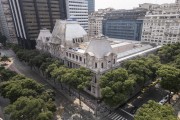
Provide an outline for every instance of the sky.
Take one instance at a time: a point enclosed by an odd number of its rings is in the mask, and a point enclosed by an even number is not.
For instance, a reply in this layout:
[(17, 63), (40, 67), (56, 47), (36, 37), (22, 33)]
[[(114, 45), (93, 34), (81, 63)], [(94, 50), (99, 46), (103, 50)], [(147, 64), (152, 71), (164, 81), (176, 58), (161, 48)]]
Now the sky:
[(103, 8), (103, 9), (105, 8), (112, 7), (110, 8), (121, 9), (131, 9), (135, 7), (138, 7), (139, 4), (146, 3), (162, 4), (165, 3), (175, 3), (175, 0), (95, 0), (96, 2), (96, 10)]

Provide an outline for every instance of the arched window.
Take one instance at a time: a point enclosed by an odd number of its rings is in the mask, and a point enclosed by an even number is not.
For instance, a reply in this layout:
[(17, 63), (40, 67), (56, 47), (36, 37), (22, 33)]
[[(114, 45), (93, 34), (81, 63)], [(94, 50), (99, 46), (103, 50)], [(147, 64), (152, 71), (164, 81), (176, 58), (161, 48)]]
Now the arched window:
[(95, 63), (95, 68), (97, 68), (97, 63)]
[(94, 83), (97, 83), (97, 79), (95, 75)]
[(84, 58), (84, 63), (85, 65), (86, 61)]
[(114, 60), (114, 65), (116, 62), (114, 58)]
[(104, 68), (104, 64), (102, 62), (101, 64), (101, 68)]

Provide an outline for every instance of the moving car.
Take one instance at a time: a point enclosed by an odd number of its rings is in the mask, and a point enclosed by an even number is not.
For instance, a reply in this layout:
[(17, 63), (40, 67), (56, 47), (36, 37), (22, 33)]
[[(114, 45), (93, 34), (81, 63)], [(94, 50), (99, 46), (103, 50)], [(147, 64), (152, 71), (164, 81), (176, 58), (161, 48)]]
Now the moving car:
[(160, 102), (159, 100), (159, 104), (163, 105), (164, 104), (168, 101), (169, 97), (169, 95), (166, 95)]

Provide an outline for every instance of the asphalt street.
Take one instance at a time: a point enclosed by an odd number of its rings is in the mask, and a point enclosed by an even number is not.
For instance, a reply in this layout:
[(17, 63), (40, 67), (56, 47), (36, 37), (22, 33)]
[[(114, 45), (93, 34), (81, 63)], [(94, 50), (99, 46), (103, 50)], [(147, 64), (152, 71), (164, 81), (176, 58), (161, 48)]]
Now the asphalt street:
[(137, 94), (137, 96), (135, 97), (121, 108), (122, 109), (130, 113), (130, 114), (134, 114), (138, 108), (142, 106), (142, 105), (147, 103), (149, 100), (153, 100), (157, 102), (158, 102), (164, 98), (162, 97), (164, 97), (169, 93), (161, 88), (153, 86), (154, 87), (149, 88), (145, 93), (141, 93)]

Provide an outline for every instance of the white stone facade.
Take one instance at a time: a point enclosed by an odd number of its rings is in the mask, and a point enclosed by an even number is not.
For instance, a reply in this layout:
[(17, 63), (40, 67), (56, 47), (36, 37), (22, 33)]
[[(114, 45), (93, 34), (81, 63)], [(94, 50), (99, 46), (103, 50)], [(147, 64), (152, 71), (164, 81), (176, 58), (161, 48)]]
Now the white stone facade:
[(99, 85), (99, 81), (98, 81), (101, 75), (107, 71), (111, 70), (120, 66), (122, 62), (128, 59), (131, 59), (137, 56), (143, 55), (151, 52), (157, 49), (159, 47), (155, 47), (148, 45), (141, 45), (139, 42), (123, 40), (113, 39), (108, 39), (105, 37), (97, 37), (90, 39), (89, 39), (87, 34), (85, 30), (75, 21), (67, 21), (57, 20), (52, 35), (49, 30), (45, 29), (41, 30), (39, 35), (37, 39), (37, 43), (36, 48), (41, 51), (48, 52), (53, 56), (58, 58), (62, 60), (68, 67), (73, 68), (77, 68), (81, 66), (90, 69), (94, 74), (93, 79), (92, 77), (91, 87), (86, 89), (87, 92), (97, 98), (101, 97)]
[(180, 42), (180, 4), (176, 4), (179, 2), (177, 0), (177, 3), (167, 4), (163, 4), (156, 8), (150, 11), (148, 11), (146, 15), (143, 23), (142, 36), (141, 41), (144, 42), (154, 43), (162, 45), (167, 44), (175, 43)]
[(145, 3), (141, 4), (139, 4), (139, 8), (143, 8), (148, 10), (152, 10), (157, 8), (158, 7), (160, 6), (157, 4)]
[(66, 0), (66, 5), (67, 17), (68, 19), (72, 19), (78, 21), (78, 22), (87, 32), (88, 28), (88, 1), (86, 0)]
[(99, 36), (103, 35), (102, 34), (103, 29), (102, 22), (104, 18), (104, 15), (109, 12), (113, 10), (112, 8), (109, 8), (105, 9), (100, 9), (97, 11), (93, 13), (92, 12), (90, 16), (89, 14), (88, 28), (89, 26), (88, 31), (88, 33), (90, 37)]

